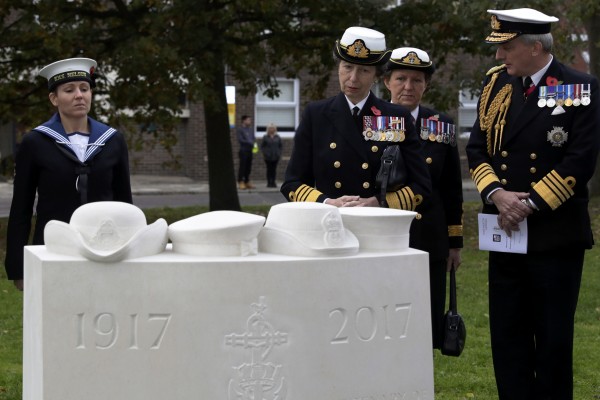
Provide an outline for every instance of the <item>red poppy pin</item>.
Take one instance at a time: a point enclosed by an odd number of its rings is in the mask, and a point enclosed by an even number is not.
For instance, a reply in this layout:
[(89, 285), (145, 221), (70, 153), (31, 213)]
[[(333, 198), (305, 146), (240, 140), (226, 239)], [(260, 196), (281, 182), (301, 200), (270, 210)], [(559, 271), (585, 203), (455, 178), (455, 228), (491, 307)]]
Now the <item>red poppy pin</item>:
[(562, 81), (558, 81), (558, 79), (554, 77), (550, 76), (549, 75), (546, 79), (546, 85), (549, 86), (556, 86), (562, 84)]
[(377, 106), (372, 106), (371, 109), (372, 113), (376, 116), (381, 116), (381, 112), (380, 110), (375, 107)]

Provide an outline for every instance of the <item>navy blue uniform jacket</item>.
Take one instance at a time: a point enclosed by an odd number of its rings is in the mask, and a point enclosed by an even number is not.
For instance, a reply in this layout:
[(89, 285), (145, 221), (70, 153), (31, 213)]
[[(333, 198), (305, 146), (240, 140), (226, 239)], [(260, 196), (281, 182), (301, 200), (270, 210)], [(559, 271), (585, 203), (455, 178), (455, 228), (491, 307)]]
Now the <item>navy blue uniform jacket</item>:
[[(296, 131), (293, 151), (286, 171), (285, 180), (281, 187), (281, 192), (290, 201), (305, 201), (322, 202), (327, 198), (337, 198), (344, 195), (358, 195), (364, 198), (378, 196), (375, 180), (381, 161), (383, 149), (394, 142), (364, 140), (362, 133), (362, 125), (358, 126), (349, 109), (348, 103), (343, 92), (334, 97), (308, 104), (303, 113), (302, 119)], [(420, 144), (414, 127), (410, 122), (410, 114), (405, 108), (383, 101), (371, 93), (361, 111), (360, 117), (378, 113), (382, 116), (393, 116), (405, 118), (406, 139), (399, 143), (408, 172), (406, 186), (397, 192), (387, 193), (386, 200), (389, 207), (412, 210), (431, 194), (431, 185), (427, 166), (419, 153)]]
[[(470, 172), (484, 202), (483, 212), (497, 214), (497, 208), (486, 201), (491, 191), (497, 188), (520, 192), (528, 192), (532, 201), (540, 209), (527, 218), (528, 228), (528, 253), (565, 248), (590, 248), (593, 243), (588, 207), (589, 194), (587, 184), (594, 173), (600, 142), (600, 96), (597, 79), (563, 65), (554, 58), (538, 86), (547, 86), (547, 79), (568, 84), (591, 84), (591, 101), (589, 105), (556, 107), (537, 107), (539, 87), (524, 101), (521, 78), (509, 76), (504, 68), (490, 70), (478, 108), (479, 116), (471, 132), (467, 150)], [(501, 90), (507, 93), (512, 90), (510, 104), (506, 118), (504, 132), (496, 131), (497, 120), (488, 117), (491, 104)], [(489, 132), (481, 125), (482, 115), (484, 124), (492, 123)], [(489, 101), (481, 106), (487, 90), (490, 94)]]
[(24, 136), (16, 155), (13, 199), (12, 200), (7, 231), (7, 248), (5, 264), (8, 279), (12, 280), (23, 279), (23, 247), (28, 244), (35, 198), (37, 191), (36, 221), (32, 244), (36, 245), (43, 244), (44, 226), (51, 220), (58, 220), (68, 223), (73, 212), (81, 205), (81, 195), (76, 188), (77, 172), (80, 167), (85, 166), (89, 167), (87, 196), (88, 202), (103, 201), (120, 201), (132, 203), (127, 148), (124, 137), (114, 129), (89, 118), (91, 129), (89, 144), (97, 143), (102, 145), (88, 147), (89, 155), (83, 164), (79, 161), (68, 145), (57, 142), (67, 143), (68, 139), (56, 114), (51, 120), (28, 133)]

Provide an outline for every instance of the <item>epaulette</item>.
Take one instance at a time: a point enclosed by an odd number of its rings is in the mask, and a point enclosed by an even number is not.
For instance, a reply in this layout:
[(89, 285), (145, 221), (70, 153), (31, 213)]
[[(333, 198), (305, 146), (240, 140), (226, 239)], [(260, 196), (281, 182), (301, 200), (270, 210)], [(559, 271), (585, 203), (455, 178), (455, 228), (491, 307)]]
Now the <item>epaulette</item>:
[(501, 65), (497, 66), (491, 68), (486, 74), (488, 76), (501, 70), (507, 66), (504, 64)]

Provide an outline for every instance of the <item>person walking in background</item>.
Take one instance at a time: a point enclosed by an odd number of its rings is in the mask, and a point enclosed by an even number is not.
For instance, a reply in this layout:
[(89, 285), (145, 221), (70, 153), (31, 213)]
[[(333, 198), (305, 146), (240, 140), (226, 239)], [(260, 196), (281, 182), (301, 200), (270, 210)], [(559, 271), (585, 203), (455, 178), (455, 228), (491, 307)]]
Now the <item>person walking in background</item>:
[(44, 230), (46, 223), (53, 219), (68, 223), (75, 209), (86, 203), (100, 201), (119, 201), (132, 203), (127, 146), (123, 135), (115, 129), (88, 117), (92, 101), (92, 88), (96, 87), (93, 72), (97, 65), (96, 61), (86, 58), (72, 58), (55, 62), (43, 68), (38, 74), (48, 80), (50, 102), (58, 110), (51, 119), (35, 128), (24, 136), (16, 154), (15, 163), (14, 189), (7, 229), (7, 245), (5, 265), (8, 279), (13, 280), (18, 290), (23, 290), (23, 250), (29, 241), (34, 203), (37, 195), (36, 220), (32, 244), (39, 245), (44, 244)]
[(457, 146), (455, 126), (452, 119), (448, 116), (421, 105), (423, 95), (429, 86), (435, 67), (428, 54), (420, 48), (404, 47), (393, 50), (384, 75), (384, 82), (391, 94), (391, 102), (406, 107), (411, 113), (412, 120), (420, 137), (422, 159), (427, 163), (432, 183), (432, 193), (428, 202), (415, 208), (418, 213), (411, 226), (410, 233), (410, 247), (429, 252), (430, 287), (433, 348), (441, 349), (443, 338), (443, 321), (446, 308), (446, 272), (458, 268), (461, 263), (461, 250), (463, 246), (462, 205), (463, 201), (460, 162)]
[[(288, 201), (321, 202), (339, 207), (370, 206), (379, 207), (382, 203), (391, 208), (413, 210), (430, 195), (431, 187), (427, 166), (419, 153), (420, 145), (414, 126), (410, 122), (410, 113), (405, 108), (377, 98), (370, 90), (380, 74), (391, 53), (386, 48), (384, 35), (377, 31), (362, 27), (349, 27), (334, 45), (334, 52), (337, 62), (340, 93), (329, 99), (308, 103), (294, 137), (294, 145), (281, 191)], [(407, 172), (407, 179), (402, 188), (381, 195), (376, 185), (376, 176), (381, 164), (381, 158), (384, 148), (398, 144)]]
[(276, 178), (276, 169), (282, 153), (282, 141), (277, 132), (277, 127), (272, 123), (267, 126), (266, 134), (263, 136), (260, 148), (266, 165), (267, 187), (273, 188), (277, 187), (275, 180)]
[(255, 134), (252, 125), (252, 118), (246, 114), (241, 117), (241, 125), (237, 128), (236, 133), (240, 148), (239, 149), (239, 162), (238, 185), (239, 189), (251, 189), (255, 187), (250, 181), (250, 177), (252, 166), (253, 154), (253, 150), (255, 142)]
[(574, 319), (580, 287), (585, 249), (591, 248), (593, 241), (588, 205), (589, 195), (587, 184), (594, 173), (600, 144), (600, 95), (597, 78), (562, 65), (552, 54), (553, 39), (550, 25), (559, 19), (529, 8), (508, 10), (490, 10), (492, 31), (485, 42), (496, 45), (496, 59), (503, 64), (488, 71), (478, 106), (478, 117), (471, 131), (467, 152), (470, 172), (483, 201), (483, 213), (496, 215), (498, 227), (509, 235), (520, 229), (519, 224), (526, 225), (527, 254), (493, 251), (489, 252), (489, 307), (492, 354), (499, 400), (573, 400), (573, 359)]

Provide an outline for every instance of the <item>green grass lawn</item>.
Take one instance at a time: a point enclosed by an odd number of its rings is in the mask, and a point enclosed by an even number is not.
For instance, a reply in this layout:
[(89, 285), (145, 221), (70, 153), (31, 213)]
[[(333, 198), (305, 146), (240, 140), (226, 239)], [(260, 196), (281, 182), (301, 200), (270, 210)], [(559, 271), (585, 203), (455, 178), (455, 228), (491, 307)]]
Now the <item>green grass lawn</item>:
[[(465, 350), (459, 358), (442, 356), (439, 352), (435, 351), (435, 400), (487, 399), (497, 399), (491, 357), (487, 308), (487, 252), (477, 251), (476, 219), (479, 203), (465, 203), (465, 248), (463, 252), (463, 263), (457, 275), (458, 289), (458, 307), (466, 322), (468, 335)], [(574, 370), (575, 384), (574, 399), (579, 400), (600, 400), (600, 248), (596, 247), (587, 253), (575, 326)], [(0, 400), (21, 400), (22, 354), (22, 293), (15, 290), (11, 282), (7, 281), (2, 264), (0, 274)], [(145, 209), (149, 224), (161, 216), (171, 223), (208, 210), (200, 207)], [(589, 208), (593, 219), (595, 237), (600, 241), (600, 199), (595, 199)], [(0, 219), (0, 262), (3, 262), (6, 236), (6, 219)], [(246, 207), (244, 211), (266, 215), (270, 207)]]

